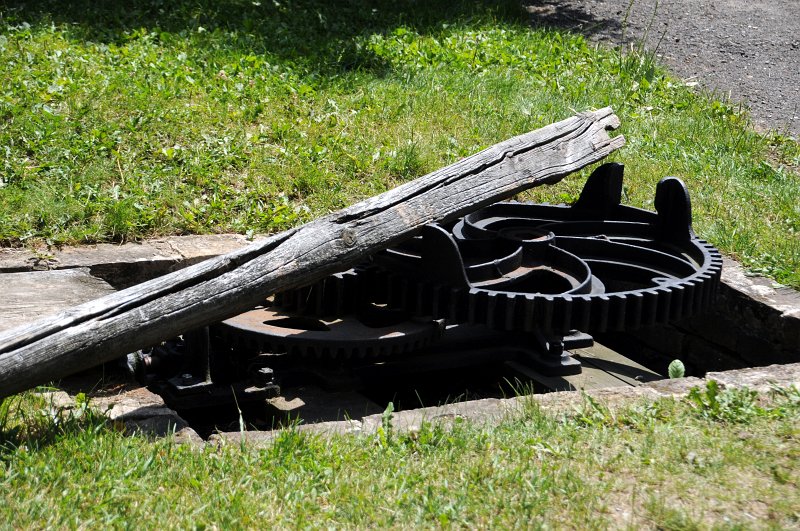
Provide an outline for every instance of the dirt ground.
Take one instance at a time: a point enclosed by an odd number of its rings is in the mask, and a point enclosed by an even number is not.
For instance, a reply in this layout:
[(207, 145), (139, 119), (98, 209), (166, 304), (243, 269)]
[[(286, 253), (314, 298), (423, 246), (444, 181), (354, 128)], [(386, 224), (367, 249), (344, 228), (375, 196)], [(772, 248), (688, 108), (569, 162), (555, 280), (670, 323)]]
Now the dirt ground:
[(625, 45), (643, 41), (676, 74), (688, 82), (695, 81), (720, 96), (749, 107), (756, 128), (763, 130), (773, 129), (800, 139), (800, 0), (525, 0), (525, 4), (535, 23), (550, 25), (581, 32), (593, 40)]

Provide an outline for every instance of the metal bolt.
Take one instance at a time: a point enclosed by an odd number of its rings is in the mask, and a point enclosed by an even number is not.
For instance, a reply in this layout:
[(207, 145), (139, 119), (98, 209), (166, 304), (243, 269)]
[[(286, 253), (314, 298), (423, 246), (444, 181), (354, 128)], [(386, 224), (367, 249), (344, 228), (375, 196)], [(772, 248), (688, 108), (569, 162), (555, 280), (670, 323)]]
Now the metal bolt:
[(189, 381), (193, 379), (193, 375), (189, 373), (185, 373), (181, 375), (182, 379), (186, 381)]
[(274, 378), (274, 372), (272, 368), (266, 367), (262, 367), (256, 370), (256, 379), (262, 383), (266, 383), (271, 382)]

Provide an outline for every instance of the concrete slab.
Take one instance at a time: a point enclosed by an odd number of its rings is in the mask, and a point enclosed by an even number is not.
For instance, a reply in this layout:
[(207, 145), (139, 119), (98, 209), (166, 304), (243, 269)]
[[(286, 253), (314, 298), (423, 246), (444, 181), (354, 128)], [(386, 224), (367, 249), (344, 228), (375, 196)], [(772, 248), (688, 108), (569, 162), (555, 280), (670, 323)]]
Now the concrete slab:
[(800, 364), (788, 364), (784, 365), (777, 365), (722, 372), (711, 372), (707, 374), (707, 379), (712, 379), (726, 387), (747, 387), (762, 393), (769, 392), (777, 387), (800, 386)]
[(16, 327), (59, 312), (71, 307), (103, 296), (113, 292), (114, 288), (106, 282), (91, 275), (86, 267), (66, 270), (8, 273), (0, 275), (0, 291), (4, 300), (0, 308), (0, 331)]
[[(90, 407), (103, 414), (116, 425), (121, 427), (129, 434), (140, 433), (153, 437), (175, 436), (176, 442), (191, 444), (204, 444), (202, 438), (173, 410), (167, 407), (162, 398), (145, 388), (125, 386), (117, 393), (90, 393)], [(41, 393), (49, 407), (57, 411), (67, 412), (76, 405), (75, 397), (64, 391), (57, 390)]]
[(116, 288), (121, 289), (219, 255), (228, 253), (252, 243), (243, 236), (234, 234), (204, 235), (175, 236), (119, 245), (103, 244), (69, 247), (57, 249), (0, 249), (0, 273), (56, 270), (78, 268), (88, 268), (92, 275), (105, 280)]

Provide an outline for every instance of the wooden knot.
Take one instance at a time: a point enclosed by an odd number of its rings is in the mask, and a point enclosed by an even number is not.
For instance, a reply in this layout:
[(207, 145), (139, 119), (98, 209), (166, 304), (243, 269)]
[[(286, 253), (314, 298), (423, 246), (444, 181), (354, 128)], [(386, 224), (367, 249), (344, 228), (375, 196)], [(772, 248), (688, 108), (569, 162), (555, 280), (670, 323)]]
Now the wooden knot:
[(341, 234), (341, 238), (346, 246), (351, 247), (355, 245), (357, 239), (356, 232), (351, 228), (344, 228)]

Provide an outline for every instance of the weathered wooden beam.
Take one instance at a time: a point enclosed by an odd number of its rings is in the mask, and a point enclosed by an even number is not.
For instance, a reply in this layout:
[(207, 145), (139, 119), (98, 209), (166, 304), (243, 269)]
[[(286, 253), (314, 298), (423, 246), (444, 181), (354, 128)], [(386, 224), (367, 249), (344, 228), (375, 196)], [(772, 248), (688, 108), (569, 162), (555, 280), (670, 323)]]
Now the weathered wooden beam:
[(56, 316), (0, 333), (0, 396), (6, 396), (68, 375), (158, 343), (192, 329), (232, 317), (262, 302), (266, 296), (281, 290), (309, 284), (329, 274), (349, 268), (367, 256), (407, 238), (427, 223), (450, 220), (537, 185), (556, 182), (566, 175), (601, 159), (624, 144), (623, 136), (610, 137), (606, 131), (617, 128), (620, 122), (609, 107), (595, 111), (583, 113), (534, 131), (506, 140), (470, 157), (340, 211), (236, 251), (63, 311)]

